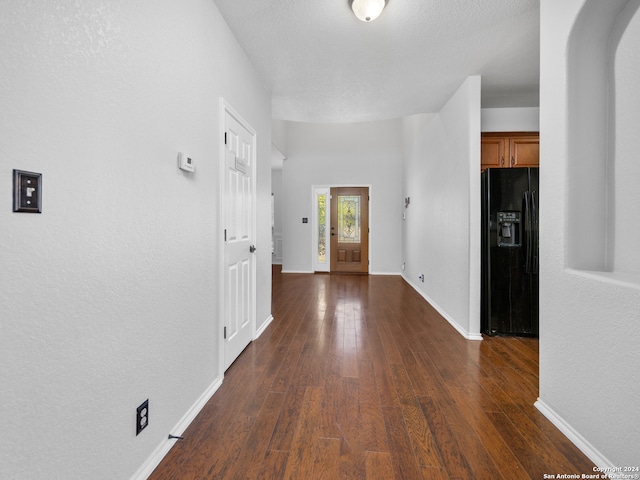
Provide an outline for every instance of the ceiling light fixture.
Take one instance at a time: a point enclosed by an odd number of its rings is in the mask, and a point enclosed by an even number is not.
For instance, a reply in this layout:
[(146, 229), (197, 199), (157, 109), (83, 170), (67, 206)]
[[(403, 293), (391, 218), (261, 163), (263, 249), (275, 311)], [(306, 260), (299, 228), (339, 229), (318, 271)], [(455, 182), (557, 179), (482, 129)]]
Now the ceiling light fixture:
[(386, 5), (387, 0), (349, 0), (350, 7), (357, 18), (362, 21), (367, 22), (375, 20), (382, 12)]

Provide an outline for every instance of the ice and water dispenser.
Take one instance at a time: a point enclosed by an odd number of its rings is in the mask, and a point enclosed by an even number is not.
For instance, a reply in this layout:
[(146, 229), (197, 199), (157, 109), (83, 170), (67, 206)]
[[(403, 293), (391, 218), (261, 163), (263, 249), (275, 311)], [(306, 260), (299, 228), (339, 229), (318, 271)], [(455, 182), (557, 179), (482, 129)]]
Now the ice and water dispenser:
[(498, 239), (497, 243), (498, 247), (517, 247), (521, 245), (521, 213), (516, 211), (505, 211), (501, 212), (497, 212), (497, 229)]

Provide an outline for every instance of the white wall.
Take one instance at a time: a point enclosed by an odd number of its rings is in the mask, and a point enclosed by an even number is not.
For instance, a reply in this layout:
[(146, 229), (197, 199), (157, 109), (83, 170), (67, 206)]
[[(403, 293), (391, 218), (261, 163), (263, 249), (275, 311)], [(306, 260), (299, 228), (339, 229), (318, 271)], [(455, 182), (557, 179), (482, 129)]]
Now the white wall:
[(272, 257), (273, 264), (282, 264), (283, 224), (283, 201), (282, 178), (282, 171), (286, 157), (287, 140), (286, 138), (288, 122), (274, 119), (271, 125), (273, 147), (278, 161), (272, 162), (272, 192), (274, 196), (275, 217), (274, 222), (274, 253)]
[(272, 260), (273, 264), (282, 264), (283, 212), (283, 196), (282, 173), (282, 169), (274, 169), (272, 172), (272, 193), (274, 197), (274, 252), (272, 256)]
[[(411, 283), (467, 338), (480, 338), (480, 155), (480, 77), (469, 77), (456, 93), (436, 115), (417, 115), (404, 120), (405, 165), (403, 197), (410, 197), (410, 206), (405, 209), (406, 217), (403, 226), (403, 260), (407, 264), (403, 275)], [(426, 277), (423, 284), (418, 278), (422, 273)]]
[(539, 107), (524, 107), (522, 108), (481, 108), (481, 132), (535, 132), (539, 131)]
[[(211, 0), (169, 0), (53, 2), (6, 0), (2, 4), (0, 100), (0, 246), (0, 389), (0, 477), (4, 479), (129, 479), (156, 450), (168, 445), (167, 437), (200, 397), (219, 380), (218, 251), (220, 244), (219, 205), (220, 95), (258, 131), (258, 245), (269, 245), (270, 147), (270, 98)], [(43, 173), (43, 213), (39, 214), (11, 213), (12, 168)], [(270, 316), (270, 251), (258, 249), (258, 323)], [(135, 408), (148, 397), (150, 404), (150, 426), (135, 437)], [(187, 150), (197, 163), (194, 175), (176, 169), (177, 151)]]
[(610, 124), (609, 181), (606, 188), (609, 193), (607, 214), (609, 219), (607, 227), (608, 236), (607, 268), (615, 272), (640, 277), (640, 251), (639, 247), (640, 231), (640, 221), (633, 221), (629, 218), (640, 218), (640, 189), (637, 184), (640, 177), (640, 163), (637, 156), (640, 151), (640, 91), (638, 87), (638, 79), (640, 75), (640, 14), (636, 13), (640, 3), (636, 0), (628, 4), (627, 11), (623, 12), (614, 36), (617, 41), (616, 48), (610, 55), (614, 60), (609, 70), (609, 78), (614, 77), (615, 81), (611, 92), (612, 106), (609, 118)]
[[(370, 273), (399, 273), (400, 267), (402, 196), (401, 191), (402, 165), (401, 120), (389, 120), (377, 122), (345, 124), (322, 124), (287, 122), (287, 149), (283, 175), (283, 243), (283, 271), (312, 272), (312, 186), (371, 186), (370, 195)], [(303, 224), (302, 217), (309, 217), (309, 223)]]
[(286, 158), (287, 154), (287, 128), (288, 122), (283, 120), (278, 120), (274, 119), (272, 122), (272, 143)]
[[(605, 236), (600, 233), (611, 220), (612, 215), (636, 224), (640, 213), (637, 198), (625, 204), (607, 205), (607, 190), (614, 187), (613, 198), (637, 188), (637, 167), (626, 162), (637, 163), (639, 114), (637, 108), (627, 108), (626, 102), (638, 106), (637, 79), (640, 69), (637, 60), (640, 49), (638, 1), (615, 0), (604, 2), (597, 0), (541, 0), (541, 79), (540, 102), (541, 162), (540, 196), (544, 199), (540, 220), (540, 398), (536, 405), (553, 421), (599, 466), (638, 466), (640, 439), (640, 384), (638, 374), (640, 363), (640, 331), (639, 327), (640, 283), (636, 275), (603, 268), (589, 272), (590, 265), (604, 267)], [(628, 22), (629, 26), (623, 34), (617, 51), (611, 52), (611, 32)], [(584, 206), (588, 193), (602, 207), (590, 214)], [(608, 175), (620, 166), (628, 172), (626, 177), (615, 174), (615, 182), (607, 185)], [(636, 225), (633, 254), (635, 263), (638, 254)], [(584, 224), (577, 216), (592, 215)]]

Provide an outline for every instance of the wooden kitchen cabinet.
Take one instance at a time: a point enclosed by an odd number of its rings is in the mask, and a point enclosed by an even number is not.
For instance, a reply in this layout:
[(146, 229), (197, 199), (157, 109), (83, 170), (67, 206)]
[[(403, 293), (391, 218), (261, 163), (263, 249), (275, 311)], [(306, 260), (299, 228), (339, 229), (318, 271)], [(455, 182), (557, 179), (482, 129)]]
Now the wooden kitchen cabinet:
[(481, 169), (501, 167), (506, 168), (529, 167), (535, 167), (539, 166), (539, 132), (492, 132), (481, 134)]

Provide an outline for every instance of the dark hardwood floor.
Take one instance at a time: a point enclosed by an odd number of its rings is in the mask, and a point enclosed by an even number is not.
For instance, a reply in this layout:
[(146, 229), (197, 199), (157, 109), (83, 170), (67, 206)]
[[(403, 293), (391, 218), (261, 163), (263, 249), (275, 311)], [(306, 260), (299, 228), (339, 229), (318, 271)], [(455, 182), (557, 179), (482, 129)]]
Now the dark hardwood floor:
[(228, 369), (223, 384), (150, 477), (154, 480), (171, 479), (543, 479), (545, 474), (590, 474), (594, 465), (533, 406), (538, 394), (538, 343), (536, 339), (490, 337), (481, 342), (464, 340), (438, 313), (398, 276), (372, 276), (284, 274), (274, 269), (273, 298), (274, 323)]

